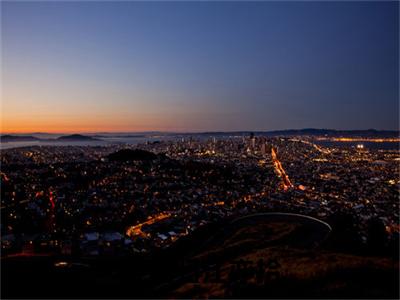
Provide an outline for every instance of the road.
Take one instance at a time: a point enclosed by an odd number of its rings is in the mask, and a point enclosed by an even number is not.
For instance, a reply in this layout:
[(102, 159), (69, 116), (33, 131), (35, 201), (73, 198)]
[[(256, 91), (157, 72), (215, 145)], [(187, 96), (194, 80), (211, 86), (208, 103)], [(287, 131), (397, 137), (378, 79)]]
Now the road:
[(126, 234), (130, 237), (137, 236), (145, 236), (145, 233), (140, 229), (145, 225), (150, 225), (170, 217), (172, 215), (164, 212), (157, 215), (151, 217), (146, 221), (136, 225), (130, 227), (126, 230)]
[[(216, 263), (222, 264), (227, 261), (233, 261), (244, 254), (260, 249), (278, 246), (286, 246), (292, 248), (310, 250), (321, 244), (327, 237), (332, 230), (329, 224), (315, 218), (305, 215), (289, 213), (259, 213), (237, 218), (222, 228), (208, 239), (204, 243), (197, 251), (186, 258), (187, 263), (194, 259), (198, 259), (200, 253), (213, 253), (209, 251), (218, 248), (220, 253), (213, 257), (209, 254), (200, 258), (203, 263), (203, 271), (207, 269), (211, 270)], [(250, 236), (240, 238), (231, 245), (238, 245), (242, 239), (243, 244), (242, 248), (238, 247), (234, 251), (230, 251), (229, 246), (225, 242), (236, 235), (242, 228), (249, 228), (249, 235), (253, 227), (257, 227), (260, 223), (283, 224), (295, 224), (299, 226), (277, 239), (265, 240), (261, 236), (257, 244), (246, 244), (246, 239), (251, 238)], [(156, 287), (158, 291), (167, 290), (172, 286), (179, 286), (179, 283), (190, 282), (196, 275), (197, 264), (193, 264), (191, 268), (187, 269), (186, 272), (175, 277), (171, 280)]]
[[(258, 222), (285, 223), (290, 223), (299, 224), (304, 228), (299, 235), (297, 231), (292, 234), (289, 242), (291, 246), (300, 247), (305, 249), (309, 249), (325, 240), (332, 229), (330, 225), (316, 218), (304, 215), (291, 213), (259, 213), (241, 217), (234, 220), (221, 231), (213, 236), (205, 243), (204, 247), (206, 248), (215, 243), (219, 243), (237, 229), (241, 227), (257, 225)], [(280, 240), (273, 242), (275, 243), (286, 243), (286, 237), (284, 237)], [(302, 236), (295, 236), (300, 235)]]
[(276, 150), (275, 150), (273, 146), (271, 149), (271, 153), (272, 159), (274, 166), (276, 172), (281, 179), (282, 181), (282, 187), (285, 191), (289, 189), (294, 187), (294, 186), (290, 180), (277, 156)]

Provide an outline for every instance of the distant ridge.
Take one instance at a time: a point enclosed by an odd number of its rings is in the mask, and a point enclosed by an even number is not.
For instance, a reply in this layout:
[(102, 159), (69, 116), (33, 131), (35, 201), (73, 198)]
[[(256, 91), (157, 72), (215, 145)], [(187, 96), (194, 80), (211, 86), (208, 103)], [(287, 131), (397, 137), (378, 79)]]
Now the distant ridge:
[(5, 143), (10, 142), (19, 142), (34, 141), (38, 141), (42, 140), (38, 138), (33, 136), (27, 135), (2, 135), (0, 138), (2, 143), (3, 142)]
[(110, 138), (108, 137), (117, 138), (140, 138), (147, 137), (147, 135), (143, 134), (133, 134), (121, 135), (117, 134), (113, 135), (109, 134), (110, 135), (99, 134), (98, 134), (91, 136), (94, 138)]
[(98, 139), (88, 136), (77, 134), (73, 134), (71, 135), (61, 136), (56, 139), (58, 141), (97, 141)]
[(257, 135), (270, 136), (296, 136), (303, 135), (318, 136), (343, 137), (347, 136), (370, 137), (399, 137), (400, 131), (384, 130), (377, 130), (373, 129), (363, 130), (346, 130), (324, 129), (306, 128), (304, 129), (289, 129), (285, 130), (265, 131), (245, 131), (223, 132), (208, 132), (198, 133), (196, 134), (213, 135), (218, 135), (235, 134), (240, 135), (253, 133)]
[(51, 142), (76, 141), (99, 141), (99, 139), (94, 138), (90, 136), (88, 136), (77, 134), (71, 134), (73, 135), (69, 135), (61, 136), (57, 138), (49, 139), (41, 138), (29, 135), (2, 135), (1, 134), (0, 139), (2, 143), (13, 142), (24, 142), (39, 141), (48, 142), (53, 141)]
[(268, 133), (278, 135), (276, 134), (289, 135), (317, 135), (340, 136), (379, 136), (398, 136), (400, 131), (377, 130), (373, 129), (363, 130), (344, 130), (322, 129), (307, 128), (298, 130), (294, 129), (279, 131), (272, 131)]
[[(362, 130), (343, 130), (327, 129), (305, 128), (303, 129), (294, 129), (267, 131), (216, 131), (194, 132), (157, 132), (157, 135), (164, 136), (214, 136), (249, 135), (252, 133), (259, 136), (268, 136), (272, 137), (281, 136), (315, 136), (338, 137), (356, 137), (387, 138), (400, 138), (400, 131), (390, 130), (378, 130), (374, 129)], [(88, 135), (77, 134), (65, 135), (55, 138), (41, 138), (37, 137), (32, 134), (21, 135), (17, 134), (13, 134), (0, 135), (0, 139), (2, 143), (12, 142), (49, 141), (55, 142), (78, 141), (100, 141), (104, 138), (148, 138), (153, 136), (156, 132), (152, 131), (151, 132), (129, 133), (92, 133)]]

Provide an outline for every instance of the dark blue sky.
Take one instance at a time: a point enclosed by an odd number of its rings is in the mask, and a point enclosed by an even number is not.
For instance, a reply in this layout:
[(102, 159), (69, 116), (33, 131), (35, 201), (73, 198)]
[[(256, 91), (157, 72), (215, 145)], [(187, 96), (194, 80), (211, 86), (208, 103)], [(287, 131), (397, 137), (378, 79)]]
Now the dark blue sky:
[(3, 115), (3, 131), (50, 131), (45, 128), (68, 131), (197, 130), (264, 130), (311, 127), (345, 129), (397, 129), (399, 120), (398, 88), (399, 2), (342, 2), (87, 2), (13, 2), (2, 3)]

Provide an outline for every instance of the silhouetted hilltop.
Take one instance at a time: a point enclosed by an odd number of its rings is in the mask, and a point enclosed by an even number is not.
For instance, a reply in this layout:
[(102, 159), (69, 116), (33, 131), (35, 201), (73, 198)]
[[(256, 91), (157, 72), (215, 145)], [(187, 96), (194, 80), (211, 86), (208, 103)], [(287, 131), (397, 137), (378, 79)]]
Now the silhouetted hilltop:
[(301, 136), (305, 135), (314, 136), (344, 137), (386, 137), (390, 138), (399, 137), (400, 132), (393, 130), (377, 130), (373, 129), (363, 130), (344, 130), (326, 129), (307, 128), (303, 129), (292, 129), (269, 131), (245, 131), (223, 132), (213, 132), (191, 133), (185, 133), (185, 135), (206, 135), (215, 136), (238, 135), (249, 135), (253, 132), (255, 135), (266, 136)]
[(40, 139), (36, 137), (32, 136), (20, 135), (2, 135), (0, 138), (2, 143), (3, 142), (17, 142), (34, 141), (39, 141)]
[(92, 138), (111, 138), (109, 137), (116, 138), (144, 138), (148, 136), (143, 134), (142, 134), (120, 135), (107, 135), (97, 134), (92, 136), (94, 137)]
[[(233, 135), (240, 136), (247, 136), (252, 133), (258, 136), (267, 136), (271, 137), (284, 136), (315, 136), (338, 137), (351, 137), (374, 138), (397, 138), (400, 136), (400, 132), (395, 130), (377, 130), (373, 129), (363, 130), (344, 130), (326, 129), (307, 128), (303, 129), (293, 129), (269, 131), (230, 131), (224, 132), (220, 131), (200, 132), (191, 132), (179, 133), (169, 132), (157, 133), (161, 136), (182, 136), (180, 137), (193, 136), (220, 137), (228, 137)], [(153, 132), (143, 134), (143, 133), (112, 134), (110, 133), (106, 135), (99, 133), (90, 136), (78, 134), (65, 135), (57, 138), (48, 138), (38, 137), (31, 135), (1, 135), (1, 142), (36, 141), (61, 141), (65, 142), (76, 141), (101, 141), (101, 138), (140, 138), (153, 137)]]
[(137, 149), (133, 150), (129, 149), (123, 149), (108, 155), (108, 159), (111, 161), (125, 161), (146, 160), (153, 160), (159, 157), (155, 154), (151, 152), (143, 150)]
[(345, 130), (323, 129), (308, 128), (304, 129), (293, 129), (277, 131), (271, 131), (267, 134), (274, 135), (308, 135), (321, 136), (323, 135), (335, 137), (340, 136), (348, 136), (371, 137), (399, 137), (399, 131), (379, 130), (372, 129), (364, 130)]
[(98, 140), (92, 137), (78, 134), (71, 134), (73, 135), (62, 136), (56, 139), (58, 141), (95, 141)]

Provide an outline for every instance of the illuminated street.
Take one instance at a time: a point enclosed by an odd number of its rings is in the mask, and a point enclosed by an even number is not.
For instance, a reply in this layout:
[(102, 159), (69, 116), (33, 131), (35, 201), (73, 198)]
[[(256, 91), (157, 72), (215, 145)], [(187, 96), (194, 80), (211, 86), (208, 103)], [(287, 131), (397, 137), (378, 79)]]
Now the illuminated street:
[(281, 162), (279, 161), (277, 157), (276, 150), (273, 148), (271, 148), (271, 153), (272, 159), (275, 169), (275, 170), (278, 175), (282, 180), (282, 187), (285, 191), (289, 189), (294, 187), (285, 171), (282, 166)]

